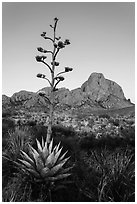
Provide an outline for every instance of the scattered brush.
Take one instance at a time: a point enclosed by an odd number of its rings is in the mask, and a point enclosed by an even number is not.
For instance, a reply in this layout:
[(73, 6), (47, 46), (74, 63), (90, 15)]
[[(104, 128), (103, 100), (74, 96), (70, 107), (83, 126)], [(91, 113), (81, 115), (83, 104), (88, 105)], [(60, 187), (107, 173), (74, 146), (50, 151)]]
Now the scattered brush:
[(28, 146), (31, 142), (31, 137), (28, 128), (22, 128), (16, 127), (15, 130), (11, 131), (8, 132), (8, 136), (7, 149), (4, 150), (2, 154), (2, 162), (3, 166), (2, 170), (3, 186), (5, 186), (10, 178), (14, 176), (12, 175), (17, 172), (16, 160), (17, 161), (20, 157), (21, 159), (21, 150), (26, 151), (28, 151)]
[[(87, 168), (87, 176), (90, 181), (95, 186), (91, 185), (89, 189), (88, 181), (84, 175), (83, 181), (87, 180), (84, 183), (84, 190), (87, 186), (92, 197), (94, 196), (94, 201), (101, 202), (134, 202), (135, 198), (135, 193), (134, 195), (135, 187), (135, 166), (134, 155), (130, 152), (132, 151), (127, 150), (124, 152), (119, 150), (114, 152), (111, 152), (106, 149), (98, 151), (95, 151), (97, 150), (91, 151), (90, 157), (86, 155), (86, 157), (83, 156), (84, 160), (88, 167)], [(96, 183), (95, 183), (93, 178), (92, 176), (93, 174), (96, 179)], [(96, 189), (97, 191), (96, 195), (94, 194), (92, 193), (96, 191), (93, 189)]]
[(17, 126), (14, 131), (9, 131), (8, 134), (9, 132), (8, 136), (9, 134), (8, 143), (8, 147), (6, 152), (7, 156), (8, 156), (13, 159), (12, 160), (16, 161), (20, 156), (20, 150), (28, 151), (27, 150), (28, 146), (32, 141), (31, 137), (33, 137), (30, 134), (29, 129), (26, 127), (22, 128)]

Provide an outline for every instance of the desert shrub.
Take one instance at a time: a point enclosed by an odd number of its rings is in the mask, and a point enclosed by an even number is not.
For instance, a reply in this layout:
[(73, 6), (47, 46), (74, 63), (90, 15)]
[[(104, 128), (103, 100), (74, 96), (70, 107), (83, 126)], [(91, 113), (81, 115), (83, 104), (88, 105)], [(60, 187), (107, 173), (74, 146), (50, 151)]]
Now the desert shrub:
[(29, 145), (32, 141), (30, 130), (29, 131), (28, 127), (21, 127), (17, 126), (14, 131), (9, 131), (8, 134), (8, 146), (7, 150), (8, 156), (9, 156), (13, 159), (12, 160), (16, 161), (20, 156), (20, 150), (26, 150), (28, 147), (28, 143)]
[(119, 126), (119, 119), (110, 119), (109, 122), (113, 124), (115, 126)]
[(102, 137), (98, 139), (96, 143), (97, 143), (97, 147), (100, 148), (106, 148), (110, 150), (114, 150), (119, 147), (122, 147), (126, 145), (123, 140), (123, 138), (117, 137), (112, 137), (108, 135), (106, 137)]
[(14, 123), (11, 119), (7, 119), (5, 118), (3, 119), (2, 120), (2, 147), (3, 151), (7, 146), (8, 138), (8, 131), (12, 130), (13, 131), (15, 127)]
[(96, 200), (97, 194), (97, 187), (99, 178), (97, 174), (93, 171), (90, 170), (90, 169), (84, 160), (84, 158), (82, 154), (82, 152), (80, 152), (79, 158), (76, 163), (75, 166), (73, 173), (73, 176), (74, 182), (78, 190), (77, 191), (78, 202), (85, 201), (90, 202), (94, 202), (98, 200)]
[(88, 136), (82, 137), (80, 137), (79, 142), (79, 146), (81, 150), (89, 151), (91, 149), (95, 149), (106, 148), (110, 150), (114, 150), (119, 147), (122, 148), (127, 149), (125, 148), (130, 147), (132, 149), (134, 149), (135, 143), (135, 141), (133, 137), (128, 137), (130, 136), (126, 137), (125, 136), (121, 137), (118, 136), (114, 137), (113, 137), (110, 135), (101, 136), (101, 137), (96, 139), (94, 134), (90, 134), (92, 133), (88, 134)]
[(16, 175), (9, 180), (8, 184), (3, 190), (2, 194), (3, 202), (49, 202), (66, 202), (77, 201), (77, 196), (76, 198), (77, 193), (77, 189), (78, 190), (74, 184), (74, 183), (69, 180), (65, 180), (60, 183), (61, 182), (56, 182), (56, 184), (53, 183), (51, 191), (51, 193), (49, 193), (49, 186), (44, 183), (45, 182), (41, 183), (32, 182), (31, 178), (22, 172), (23, 173), (19, 172)]
[(99, 118), (103, 118), (110, 119), (110, 116), (107, 114), (101, 114), (100, 113)]
[(9, 129), (14, 129), (15, 125), (14, 126), (14, 121), (13, 120), (4, 118), (2, 121), (2, 132), (3, 136), (7, 133)]
[(35, 126), (37, 124), (36, 121), (30, 120), (32, 121), (28, 121), (27, 124), (29, 126)]
[(54, 137), (59, 137), (57, 136), (62, 137), (74, 137), (75, 133), (74, 129), (72, 128), (74, 127), (66, 127), (62, 125), (56, 125), (55, 127), (54, 125), (52, 129)]
[(34, 126), (30, 127), (31, 132), (33, 136), (33, 143), (35, 143), (35, 141), (36, 137), (39, 141), (42, 139), (42, 136), (45, 140), (47, 132), (47, 127), (45, 126), (39, 125)]
[(125, 138), (129, 138), (131, 140), (135, 140), (135, 128), (130, 126), (129, 127), (123, 128), (122, 127), (120, 132), (122, 137), (123, 136)]
[(3, 111), (2, 112), (2, 118), (10, 117), (12, 115), (10, 111), (9, 110), (5, 110)]
[(92, 128), (94, 123), (94, 119), (92, 118), (88, 121), (88, 125), (91, 129)]
[(81, 152), (81, 156), (79, 162), (77, 162), (77, 166), (76, 173), (75, 182), (80, 191), (91, 200), (89, 201), (91, 202), (134, 202), (135, 198), (135, 193), (134, 195), (135, 187), (135, 163), (134, 156), (130, 150), (124, 151), (120, 149), (113, 151), (109, 151), (106, 149), (91, 150), (91, 154), (85, 152)]
[(3, 188), (2, 195), (2, 201), (5, 202), (30, 202), (32, 198), (31, 197), (32, 192), (31, 185), (29, 177), (24, 176), (23, 174), (17, 173), (15, 174), (17, 175), (13, 175), (8, 181), (8, 184)]
[(86, 150), (90, 149), (94, 147), (95, 147), (96, 143), (95, 136), (94, 134), (89, 135), (91, 136), (82, 137), (80, 138), (79, 143), (80, 148)]
[(17, 173), (17, 169), (16, 162), (20, 159), (21, 153), (20, 151), (22, 150), (27, 151), (28, 147), (28, 144), (31, 144), (32, 140), (31, 138), (31, 134), (28, 129), (27, 127), (16, 127), (15, 130), (12, 130), (8, 132), (7, 146), (6, 148), (3, 152), (3, 157), (2, 162), (3, 160), (3, 166), (2, 171), (3, 169), (3, 176), (2, 174), (3, 180), (3, 185), (7, 185), (6, 184), (11, 177), (13, 177), (13, 174), (16, 173)]

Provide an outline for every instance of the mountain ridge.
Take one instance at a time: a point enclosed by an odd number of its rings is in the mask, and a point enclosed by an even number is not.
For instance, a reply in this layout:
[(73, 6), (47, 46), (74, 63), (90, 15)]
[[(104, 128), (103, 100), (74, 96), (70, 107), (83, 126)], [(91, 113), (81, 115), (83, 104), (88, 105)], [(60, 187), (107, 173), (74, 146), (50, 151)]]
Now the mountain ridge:
[[(89, 107), (95, 109), (95, 108), (110, 109), (115, 109), (120, 108), (129, 107), (134, 105), (130, 100), (125, 98), (124, 93), (121, 87), (115, 82), (111, 80), (105, 78), (103, 74), (99, 73), (93, 72), (89, 77), (87, 81), (84, 82), (81, 86), (81, 87), (71, 90), (68, 89), (63, 87), (64, 88), (59, 88), (55, 93), (55, 102), (57, 105), (58, 109), (63, 106), (67, 106), (70, 108), (84, 107), (82, 108)], [(10, 104), (18, 106), (19, 105), (25, 108), (28, 108), (40, 106), (49, 106), (47, 100), (37, 94), (42, 91), (44, 91), (46, 96), (49, 97), (50, 95), (50, 87), (44, 87), (36, 92), (26, 91), (27, 90), (22, 90), (13, 94), (11, 97), (9, 97), (5, 95), (2, 96), (2, 102), (3, 106), (6, 104)]]

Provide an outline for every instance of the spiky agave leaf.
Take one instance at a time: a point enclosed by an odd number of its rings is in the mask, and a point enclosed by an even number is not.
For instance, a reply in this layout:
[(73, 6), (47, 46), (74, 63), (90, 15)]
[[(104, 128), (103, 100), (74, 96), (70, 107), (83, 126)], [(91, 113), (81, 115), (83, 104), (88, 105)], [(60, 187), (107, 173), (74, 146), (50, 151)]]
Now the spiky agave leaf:
[(42, 151), (42, 156), (44, 160), (45, 161), (49, 155), (49, 151), (48, 150), (47, 145), (45, 145)]
[(49, 154), (51, 154), (53, 145), (53, 137), (49, 145)]
[(24, 160), (20, 159), (17, 159), (24, 165), (26, 166), (24, 167), (31, 168), (33, 169), (34, 167), (28, 162)]
[(61, 160), (59, 159), (57, 163), (61, 163), (59, 164), (63, 163), (66, 163), (70, 158), (71, 157), (67, 157), (66, 159)]
[(54, 181), (58, 180), (63, 179), (71, 175), (72, 174), (65, 173), (67, 174), (61, 174), (55, 177), (48, 177), (44, 179), (50, 181)]
[(54, 165), (56, 163), (60, 155), (63, 148), (64, 147), (60, 148), (60, 150), (56, 153), (55, 154), (54, 161)]
[(40, 175), (36, 170), (32, 169), (28, 169), (30, 168), (26, 169), (27, 171), (31, 173), (34, 177), (39, 178), (40, 178)]
[(62, 149), (62, 147), (55, 155), (55, 159), (54, 164), (56, 164), (60, 156)]
[(45, 168), (44, 167), (44, 163), (42, 158), (40, 154), (37, 158), (36, 163), (37, 169), (40, 173), (41, 169)]
[(22, 154), (23, 159), (27, 161), (33, 166), (35, 166), (35, 164), (33, 160), (32, 160), (30, 156), (29, 158), (29, 155), (24, 152), (25, 151), (20, 150)]
[(42, 136), (42, 148), (44, 148), (44, 140)]
[(55, 152), (57, 153), (59, 149), (61, 143), (60, 141), (56, 148)]
[(55, 159), (54, 151), (50, 154), (49, 155), (46, 160), (45, 162), (45, 166), (48, 166), (46, 167), (51, 168), (54, 164), (54, 157)]
[(56, 174), (60, 169), (61, 171), (61, 169), (66, 162), (65, 160), (64, 162), (62, 162), (50, 169), (51, 170), (47, 173), (49, 174), (45, 176), (52, 176)]
[(59, 172), (61, 174), (62, 174), (66, 173), (72, 169), (74, 167), (72, 166), (64, 169), (63, 167)]
[(59, 161), (63, 160), (63, 159), (68, 152), (68, 149), (59, 159)]
[(38, 150), (39, 153), (43, 152), (42, 151), (42, 147), (39, 141), (36, 139)]
[(38, 170), (42, 170), (40, 169), (44, 168), (44, 164), (42, 159), (39, 153), (30, 145), (29, 144), (31, 151), (31, 153), (33, 157), (33, 159), (35, 162), (36, 167)]

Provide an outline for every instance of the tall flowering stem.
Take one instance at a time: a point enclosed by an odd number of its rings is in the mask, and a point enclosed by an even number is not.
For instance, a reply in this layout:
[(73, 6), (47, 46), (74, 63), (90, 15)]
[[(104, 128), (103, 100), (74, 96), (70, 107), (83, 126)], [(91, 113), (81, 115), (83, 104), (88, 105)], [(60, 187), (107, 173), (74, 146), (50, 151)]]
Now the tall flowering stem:
[[(36, 61), (38, 62), (42, 62), (49, 70), (51, 74), (51, 79), (48, 79), (45, 74), (37, 74), (37, 77), (40, 78), (47, 80), (49, 83), (51, 92), (50, 93), (49, 101), (50, 107), (49, 116), (49, 120), (47, 132), (47, 137), (46, 142), (49, 144), (51, 140), (52, 131), (52, 127), (54, 118), (54, 97), (55, 99), (54, 92), (58, 89), (56, 88), (59, 83), (64, 80), (64, 77), (58, 75), (74, 70), (71, 68), (67, 67), (66, 66), (64, 71), (62, 71), (55, 76), (55, 70), (56, 66), (59, 66), (59, 62), (56, 61), (57, 56), (60, 50), (64, 48), (66, 48), (64, 47), (70, 44), (70, 43), (68, 39), (67, 38), (64, 42), (60, 40), (62, 38), (56, 36), (56, 31), (58, 20), (58, 18), (54, 18), (54, 25), (50, 25), (50, 26), (53, 30), (53, 38), (47, 36), (45, 31), (41, 35), (45, 40), (49, 40), (52, 42), (53, 46), (53, 50), (46, 50), (41, 47), (38, 47), (37, 50), (42, 53), (50, 54), (52, 55), (51, 60), (52, 58), (51, 65), (49, 65), (46, 61), (45, 63), (45, 59), (47, 59), (47, 56), (41, 55), (43, 56), (36, 56)], [(46, 98), (48, 97), (43, 94), (38, 93), (42, 96)]]

